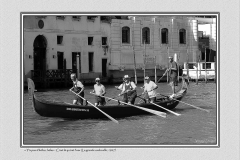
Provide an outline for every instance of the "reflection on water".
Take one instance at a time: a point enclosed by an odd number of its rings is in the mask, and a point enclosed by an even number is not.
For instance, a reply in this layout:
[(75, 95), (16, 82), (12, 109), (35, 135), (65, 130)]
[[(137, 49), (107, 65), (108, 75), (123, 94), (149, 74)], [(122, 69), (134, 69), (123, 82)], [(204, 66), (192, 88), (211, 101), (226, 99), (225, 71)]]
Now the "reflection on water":
[[(188, 144), (216, 144), (216, 114), (216, 83), (201, 83), (197, 85), (191, 83), (187, 94), (182, 101), (211, 111), (209, 113), (199, 110), (187, 105), (180, 103), (173, 111), (182, 115), (180, 117), (167, 112), (167, 118), (163, 118), (155, 115), (145, 115), (129, 117), (118, 119), (119, 124), (115, 124), (110, 120), (93, 119), (83, 120), (56, 118), (41, 117), (33, 111), (32, 104), (28, 96), (27, 92), (24, 92), (24, 104), (23, 108), (24, 114), (23, 128), (24, 144), (45, 145), (98, 145), (102, 144), (107, 145), (150, 144), (155, 145), (153, 144), (175, 145), (179, 144), (183, 145)], [(36, 92), (37, 96), (46, 100), (62, 101), (70, 103), (72, 102), (73, 95), (67, 89), (57, 90), (56, 89), (42, 92)], [(157, 93), (158, 92), (166, 95), (171, 94), (171, 88), (164, 83), (160, 83)], [(113, 86), (105, 86), (107, 89), (107, 96), (113, 97), (119, 93)], [(89, 101), (94, 102), (94, 97), (88, 92), (92, 91), (92, 87), (86, 86), (85, 96)], [(138, 93), (142, 93), (142, 90), (138, 88)], [(110, 101), (111, 104), (116, 102)], [(142, 86), (142, 84), (138, 84), (138, 86)], [(139, 102), (138, 98), (135, 102)]]

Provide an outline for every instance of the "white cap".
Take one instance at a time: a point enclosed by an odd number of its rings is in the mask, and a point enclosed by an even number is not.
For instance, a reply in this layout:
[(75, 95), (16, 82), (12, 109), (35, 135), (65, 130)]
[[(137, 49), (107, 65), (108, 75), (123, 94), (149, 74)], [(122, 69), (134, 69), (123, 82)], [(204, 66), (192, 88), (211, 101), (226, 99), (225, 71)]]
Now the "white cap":
[(124, 79), (130, 78), (128, 75), (124, 75)]
[(145, 79), (149, 79), (149, 76), (145, 76)]
[(100, 82), (100, 78), (97, 77), (95, 80), (95, 81), (99, 80)]

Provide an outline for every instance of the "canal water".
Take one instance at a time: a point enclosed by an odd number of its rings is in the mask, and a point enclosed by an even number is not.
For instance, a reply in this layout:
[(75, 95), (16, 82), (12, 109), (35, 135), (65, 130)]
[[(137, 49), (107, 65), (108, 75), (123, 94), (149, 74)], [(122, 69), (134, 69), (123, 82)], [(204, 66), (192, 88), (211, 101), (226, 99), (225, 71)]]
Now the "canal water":
[[(216, 93), (216, 84), (212, 82), (206, 84), (203, 82), (197, 85), (194, 83), (190, 83), (188, 92), (182, 101), (193, 105), (199, 107), (209, 110), (211, 112), (206, 112), (181, 103), (172, 111), (182, 114), (179, 117), (167, 112), (167, 118), (163, 118), (155, 115), (147, 115), (135, 116), (118, 119), (119, 125), (107, 119), (105, 120), (94, 119), (86, 120), (76, 120), (57, 118), (41, 117), (32, 109), (32, 103), (29, 99), (27, 91), (24, 91), (23, 112), (23, 143), (26, 145), (203, 145), (213, 145), (217, 143), (217, 116)], [(43, 99), (48, 100), (62, 101), (72, 103), (73, 94), (67, 89), (53, 89), (49, 90), (35, 92), (37, 96)], [(169, 95), (171, 94), (171, 87), (165, 83), (159, 83), (157, 92), (162, 94)], [(120, 90), (116, 90), (113, 85), (105, 85), (107, 93), (106, 96), (112, 97), (118, 94)], [(86, 86), (85, 93), (85, 98), (94, 103), (94, 97), (89, 92), (93, 90), (93, 86)], [(143, 84), (138, 84), (138, 94), (142, 92), (140, 88)], [(135, 102), (139, 102), (138, 98)]]

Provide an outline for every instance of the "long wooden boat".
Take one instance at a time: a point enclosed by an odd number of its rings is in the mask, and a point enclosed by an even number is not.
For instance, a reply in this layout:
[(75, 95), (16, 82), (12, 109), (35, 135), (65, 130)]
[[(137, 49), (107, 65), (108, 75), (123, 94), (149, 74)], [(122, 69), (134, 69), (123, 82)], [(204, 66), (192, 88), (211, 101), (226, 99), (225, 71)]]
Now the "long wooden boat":
[[(99, 111), (97, 109), (90, 105), (82, 105), (84, 106), (77, 105), (67, 104), (64, 102), (49, 101), (42, 99), (39, 98), (34, 94), (35, 88), (34, 82), (32, 80), (28, 78), (28, 91), (30, 96), (32, 100), (33, 106), (36, 112), (37, 113), (41, 116), (48, 117), (58, 117), (76, 119), (106, 119), (106, 116)], [(102, 110), (102, 111), (115, 118), (118, 118), (132, 116), (137, 115), (152, 114), (150, 113), (145, 111), (129, 105), (121, 105), (115, 104), (117, 105), (112, 105), (98, 106), (98, 108)], [(167, 109), (173, 109), (178, 105), (179, 101), (174, 100), (166, 96), (167, 97), (163, 97), (157, 98), (157, 101), (155, 103)], [(182, 84), (181, 88), (176, 94), (175, 99), (180, 100), (182, 99), (187, 92), (187, 90), (188, 84), (184, 78), (182, 78)], [(140, 106), (149, 109), (160, 111), (166, 111), (152, 104), (143, 102), (139, 104), (135, 104), (136, 106)]]

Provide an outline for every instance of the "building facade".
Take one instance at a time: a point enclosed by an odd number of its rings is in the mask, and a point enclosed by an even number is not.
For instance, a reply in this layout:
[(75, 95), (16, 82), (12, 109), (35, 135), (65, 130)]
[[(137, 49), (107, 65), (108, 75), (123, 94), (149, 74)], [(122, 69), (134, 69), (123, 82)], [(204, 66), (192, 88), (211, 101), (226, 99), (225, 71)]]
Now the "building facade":
[(93, 77), (100, 75), (107, 76), (107, 64), (109, 60), (108, 44), (110, 35), (110, 24), (108, 21), (100, 20), (100, 16), (24, 16), (24, 65), (25, 79), (33, 76), (32, 73), (33, 70), (49, 70), (72, 69), (78, 69), (79, 77), (81, 74), (83, 78)]
[[(122, 69), (127, 72), (133, 76), (133, 70), (135, 66), (138, 71), (138, 76), (142, 77), (143, 72), (142, 70), (143, 68), (153, 70), (146, 73), (153, 77), (154, 71), (154, 67), (157, 66), (159, 72), (164, 72), (168, 65), (168, 56), (174, 56), (175, 60), (181, 65), (187, 61), (196, 61), (200, 53), (198, 43), (198, 21), (193, 18), (184, 16), (151, 16), (153, 17), (145, 16), (138, 16), (136, 17), (132, 17), (128, 20), (119, 20), (113, 19), (111, 25), (111, 55), (110, 53), (111, 60), (109, 68), (114, 77), (123, 75), (118, 71)], [(151, 62), (146, 64), (147, 60)]]
[[(137, 71), (137, 76), (142, 77), (144, 68), (148, 70), (148, 75), (153, 76), (156, 65), (158, 73), (164, 71), (168, 64), (168, 56), (173, 56), (180, 66), (187, 61), (197, 61), (201, 54), (201, 49), (199, 49), (199, 22), (196, 18), (183, 16), (130, 16), (124, 19), (108, 18), (101, 16), (57, 16), (52, 15), (48, 16), (24, 16), (23, 21), (23, 27), (24, 31), (23, 35), (24, 63), (24, 68), (25, 80), (32, 77), (39, 70), (49, 71), (49, 74), (57, 73), (58, 70), (71, 70), (71, 72), (76, 72), (81, 79), (91, 80), (98, 76), (116, 79), (120, 79), (125, 74), (133, 75), (135, 67)], [(216, 47), (216, 35), (214, 40), (214, 33), (211, 31), (211, 48)]]

